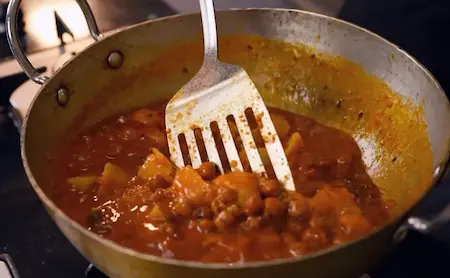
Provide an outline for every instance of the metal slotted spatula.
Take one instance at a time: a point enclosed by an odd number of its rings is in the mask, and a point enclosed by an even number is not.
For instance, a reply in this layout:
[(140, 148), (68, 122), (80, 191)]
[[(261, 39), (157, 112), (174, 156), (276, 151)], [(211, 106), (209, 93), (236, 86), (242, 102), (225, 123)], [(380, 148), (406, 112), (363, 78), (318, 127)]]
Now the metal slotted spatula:
[(166, 108), (166, 127), (170, 152), (172, 161), (179, 167), (185, 166), (180, 139), (184, 135), (191, 163), (194, 168), (198, 167), (202, 162), (198, 144), (194, 130), (198, 129), (201, 133), (208, 161), (216, 163), (223, 174), (224, 166), (221, 160), (211, 126), (217, 124), (227, 159), (232, 171), (244, 170), (226, 117), (233, 116), (252, 172), (259, 173), (267, 173), (255, 143), (246, 114), (250, 108), (258, 124), (258, 127), (277, 179), (289, 190), (295, 190), (292, 176), (284, 150), (271, 119), (268, 111), (258, 91), (246, 71), (237, 66), (220, 62), (217, 57), (217, 34), (214, 10), (213, 0), (200, 0), (204, 39), (204, 59), (202, 67), (196, 75), (171, 99)]

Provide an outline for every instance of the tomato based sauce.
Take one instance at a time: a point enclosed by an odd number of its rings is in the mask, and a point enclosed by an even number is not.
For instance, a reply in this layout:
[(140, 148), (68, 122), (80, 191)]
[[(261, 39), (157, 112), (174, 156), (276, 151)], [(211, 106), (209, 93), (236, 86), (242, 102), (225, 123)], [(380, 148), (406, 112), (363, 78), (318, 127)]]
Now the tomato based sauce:
[[(287, 191), (276, 181), (270, 168), (270, 162), (263, 148), (264, 142), (258, 136), (257, 125), (251, 123), (257, 147), (268, 170), (268, 176), (262, 176), (247, 172), (226, 172), (222, 176), (214, 164), (205, 161), (197, 170), (189, 166), (178, 169), (170, 162), (164, 125), (164, 104), (157, 104), (119, 115), (99, 122), (71, 139), (57, 157), (58, 168), (55, 172), (56, 185), (54, 196), (55, 203), (73, 219), (91, 231), (124, 246), (143, 252), (165, 257), (191, 261), (237, 263), (252, 261), (263, 261), (300, 256), (331, 246), (348, 242), (366, 235), (389, 220), (389, 214), (383, 202), (381, 193), (366, 172), (358, 146), (351, 136), (339, 130), (322, 125), (312, 119), (281, 110), (269, 108), (271, 116), (284, 147), (296, 185), (296, 192)], [(243, 149), (239, 138), (235, 136), (237, 149), (242, 153)], [(228, 122), (232, 133), (237, 136), (237, 130), (233, 123)], [(250, 168), (244, 154), (242, 160), (245, 170)]]

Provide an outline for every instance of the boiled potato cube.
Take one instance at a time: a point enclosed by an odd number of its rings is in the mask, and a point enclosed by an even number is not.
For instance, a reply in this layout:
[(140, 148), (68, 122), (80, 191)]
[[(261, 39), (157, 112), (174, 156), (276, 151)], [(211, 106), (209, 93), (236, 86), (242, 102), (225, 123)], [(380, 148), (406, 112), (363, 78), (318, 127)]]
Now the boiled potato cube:
[(99, 179), (99, 183), (102, 184), (107, 184), (112, 183), (119, 184), (123, 184), (128, 182), (128, 176), (120, 167), (109, 162), (105, 164), (104, 169)]
[(77, 177), (72, 177), (67, 179), (68, 183), (70, 184), (76, 189), (80, 191), (85, 191), (89, 189), (97, 180), (97, 177), (95, 176), (75, 176)]
[(299, 132), (294, 132), (290, 137), (288, 141), (287, 146), (285, 150), (286, 156), (290, 157), (299, 151), (304, 147), (304, 142), (302, 137)]
[(210, 204), (211, 200), (208, 200), (207, 196), (209, 184), (203, 180), (196, 170), (194, 170), (191, 166), (187, 166), (178, 170), (175, 177), (174, 182), (175, 189), (177, 190), (187, 198), (192, 205), (197, 206), (202, 206)]
[(175, 174), (175, 168), (168, 158), (158, 150), (154, 147), (152, 150), (153, 153), (148, 156), (145, 161), (143, 165), (139, 168), (138, 172), (138, 176), (142, 178), (150, 180), (154, 178), (159, 175), (164, 178), (167, 182), (171, 184), (173, 182), (173, 178)]
[(109, 162), (105, 164), (104, 169), (98, 181), (100, 185), (99, 190), (100, 195), (109, 193), (116, 188), (128, 184), (129, 176), (118, 166)]
[(213, 181), (214, 184), (220, 187), (226, 187), (230, 188), (234, 190), (238, 193), (238, 205), (245, 210), (251, 213), (253, 213), (261, 209), (262, 205), (263, 205), (259, 189), (259, 183), (258, 179), (254, 174), (246, 172), (232, 172), (220, 176)]
[(149, 213), (148, 216), (151, 220), (165, 220), (166, 218), (161, 209), (159, 205), (155, 205)]
[(290, 130), (290, 125), (288, 121), (281, 115), (273, 113), (272, 115), (271, 113), (271, 118), (279, 137), (282, 138), (288, 135), (288, 134)]

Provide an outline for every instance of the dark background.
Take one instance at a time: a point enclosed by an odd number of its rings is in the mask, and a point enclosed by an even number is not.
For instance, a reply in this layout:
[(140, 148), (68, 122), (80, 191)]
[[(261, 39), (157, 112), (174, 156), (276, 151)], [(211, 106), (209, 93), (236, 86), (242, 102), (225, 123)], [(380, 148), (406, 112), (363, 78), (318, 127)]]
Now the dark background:
[(379, 34), (403, 48), (411, 54), (429, 69), (438, 80), (446, 92), (450, 92), (450, 67), (449, 69), (450, 57), (449, 39), (450, 31), (450, 1), (446, 0), (347, 0), (340, 14), (341, 18), (359, 25)]
[[(8, 96), (17, 85), (26, 80), (24, 74), (0, 79), (0, 125), (0, 253), (9, 253), (22, 277), (83, 277), (88, 263), (70, 244), (59, 231), (49, 217), (31, 188), (24, 173), (20, 158), (18, 133), (11, 121), (5, 116), (8, 109)], [(339, 17), (367, 28), (389, 39), (409, 52), (425, 65), (435, 75), (446, 91), (450, 91), (449, 70), (448, 65), (450, 58), (447, 45), (450, 23), (450, 1), (440, 0), (423, 1), (413, 0), (348, 0), (340, 13)], [(425, 236), (411, 233), (403, 243), (383, 262), (379, 268), (371, 272), (372, 277), (450, 277), (446, 262), (450, 256), (450, 230), (448, 226), (431, 236)], [(91, 2), (101, 30), (109, 30), (146, 20), (151, 13), (161, 17), (175, 12), (159, 1), (143, 1), (100, 0)], [(450, 186), (447, 182), (435, 190), (419, 210), (425, 215), (433, 215), (450, 201)], [(24, 27), (27, 23), (27, 12), (35, 10), (38, 1), (24, 0)], [(46, 47), (37, 40), (30, 39), (26, 45), (30, 53)], [(3, 58), (7, 58), (9, 54), (4, 36), (0, 36), (0, 53)], [(32, 38), (33, 34), (21, 33)], [(35, 39), (39, 34), (34, 34)]]

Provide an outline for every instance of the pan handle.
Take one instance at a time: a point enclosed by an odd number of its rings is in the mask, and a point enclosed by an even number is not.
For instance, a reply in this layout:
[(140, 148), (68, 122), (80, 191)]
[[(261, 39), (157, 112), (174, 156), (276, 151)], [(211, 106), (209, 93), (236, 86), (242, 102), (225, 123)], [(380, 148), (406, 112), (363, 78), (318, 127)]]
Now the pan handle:
[[(431, 219), (426, 219), (422, 217), (414, 216), (409, 217), (405, 223), (398, 229), (394, 236), (394, 242), (400, 242), (406, 235), (408, 230), (413, 230), (423, 234), (427, 234), (433, 231), (438, 229), (442, 226), (450, 222), (450, 204), (447, 204), (446, 207), (435, 216)], [(435, 171), (436, 175), (436, 180), (435, 184), (440, 184), (441, 182), (445, 182), (445, 180), (449, 180), (450, 164), (450, 160), (448, 160), (446, 164), (442, 167), (438, 166)]]
[[(27, 76), (36, 83), (42, 85), (50, 78), (44, 75), (41, 76), (37, 70), (30, 62), (23, 50), (20, 44), (17, 26), (17, 17), (21, 0), (10, 0), (7, 8), (6, 19), (7, 38), (12, 54), (18, 62)], [(95, 41), (101, 40), (102, 36), (99, 30), (93, 14), (86, 0), (76, 0), (84, 15), (91, 35)]]
[(428, 233), (438, 228), (443, 224), (448, 223), (450, 220), (450, 205), (447, 205), (439, 214), (432, 219), (431, 220), (427, 220), (423, 218), (417, 217), (412, 217), (408, 218), (407, 223), (408, 227), (413, 230), (423, 233)]

